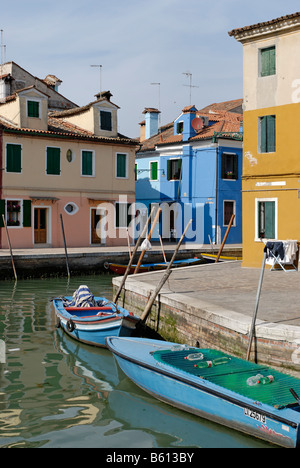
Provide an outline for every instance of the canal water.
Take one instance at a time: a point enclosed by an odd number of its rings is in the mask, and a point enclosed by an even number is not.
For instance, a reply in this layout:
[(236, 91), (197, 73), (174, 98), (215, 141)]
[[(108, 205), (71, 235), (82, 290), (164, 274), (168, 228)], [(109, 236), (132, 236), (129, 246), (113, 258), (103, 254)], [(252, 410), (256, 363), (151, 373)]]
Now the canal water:
[(274, 448), (271, 445), (173, 408), (153, 398), (134, 385), (121, 371), (109, 351), (80, 344), (64, 334), (61, 328), (57, 330), (55, 316), (51, 299), (57, 296), (70, 295), (82, 284), (87, 284), (94, 294), (112, 299), (112, 277), (108, 274), (101, 276), (75, 277), (68, 282), (65, 278), (40, 279), (19, 281), (15, 284), (9, 281), (0, 281), (0, 340), (5, 341), (6, 363), (0, 365), (0, 447), (35, 448), (87, 448), (91, 447), (111, 449), (116, 448), (167, 448), (171, 449), (190, 448)]

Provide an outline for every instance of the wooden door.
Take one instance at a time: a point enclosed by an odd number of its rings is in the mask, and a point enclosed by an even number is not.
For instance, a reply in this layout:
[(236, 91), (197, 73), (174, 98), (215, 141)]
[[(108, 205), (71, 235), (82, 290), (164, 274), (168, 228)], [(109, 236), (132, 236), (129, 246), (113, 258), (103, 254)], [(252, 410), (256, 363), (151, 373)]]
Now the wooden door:
[(101, 242), (101, 237), (100, 239), (97, 233), (97, 227), (98, 229), (98, 234), (100, 231), (100, 227), (101, 217), (99, 213), (98, 215), (97, 209), (92, 209), (91, 212), (91, 243), (94, 244), (100, 244)]
[(43, 244), (47, 243), (47, 209), (45, 208), (35, 208), (34, 211), (34, 240), (35, 244)]

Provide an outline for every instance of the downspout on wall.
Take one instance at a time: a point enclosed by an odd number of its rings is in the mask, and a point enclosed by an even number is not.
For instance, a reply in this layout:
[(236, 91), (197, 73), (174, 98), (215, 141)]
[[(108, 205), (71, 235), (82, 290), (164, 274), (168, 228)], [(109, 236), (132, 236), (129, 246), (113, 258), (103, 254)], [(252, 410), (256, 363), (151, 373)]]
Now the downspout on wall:
[[(3, 129), (0, 124), (0, 200), (2, 199), (2, 195), (3, 179)], [(0, 226), (0, 248), (2, 248), (2, 230), (3, 230)]]

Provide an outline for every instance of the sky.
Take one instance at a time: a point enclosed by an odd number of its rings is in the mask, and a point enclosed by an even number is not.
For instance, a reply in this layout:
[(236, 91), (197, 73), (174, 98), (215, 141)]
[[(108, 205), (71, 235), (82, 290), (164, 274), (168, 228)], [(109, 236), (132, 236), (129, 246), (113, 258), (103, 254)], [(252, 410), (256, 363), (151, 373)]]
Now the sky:
[(192, 104), (200, 109), (212, 103), (243, 98), (243, 78), (242, 45), (227, 34), (231, 30), (300, 11), (299, 0), (253, 0), (249, 2), (245, 0), (53, 0), (16, 0), (12, 2), (2, 2), (0, 20), (6, 61), (13, 61), (38, 78), (44, 79), (48, 74), (53, 74), (63, 81), (58, 91), (79, 106), (92, 102), (100, 89), (112, 93), (111, 101), (119, 106), (118, 117), (118, 131), (128, 137), (138, 137), (140, 133), (139, 123), (144, 119), (143, 111), (147, 107), (159, 108), (161, 125), (167, 124), (177, 118), (185, 106)]

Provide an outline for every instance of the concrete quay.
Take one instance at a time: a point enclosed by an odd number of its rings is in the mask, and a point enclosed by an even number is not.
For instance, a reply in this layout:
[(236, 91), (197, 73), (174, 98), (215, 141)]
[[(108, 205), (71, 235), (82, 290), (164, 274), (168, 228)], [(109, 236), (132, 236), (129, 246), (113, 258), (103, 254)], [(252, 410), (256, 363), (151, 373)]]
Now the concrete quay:
[[(146, 323), (167, 340), (203, 347), (213, 347), (245, 359), (247, 354), (249, 333), (255, 308), (261, 269), (243, 268), (240, 261), (231, 261), (187, 267), (173, 270), (169, 278), (165, 283)], [(255, 336), (253, 341), (250, 359), (293, 373), (300, 377), (300, 272), (293, 270), (285, 272), (281, 270), (271, 271), (266, 268), (264, 275), (257, 316)], [(141, 316), (151, 292), (155, 290), (164, 272), (158, 271), (129, 276), (126, 281), (123, 295), (118, 302)], [(121, 278), (116, 276), (113, 280), (114, 290), (118, 288)]]

